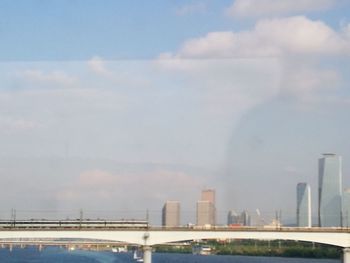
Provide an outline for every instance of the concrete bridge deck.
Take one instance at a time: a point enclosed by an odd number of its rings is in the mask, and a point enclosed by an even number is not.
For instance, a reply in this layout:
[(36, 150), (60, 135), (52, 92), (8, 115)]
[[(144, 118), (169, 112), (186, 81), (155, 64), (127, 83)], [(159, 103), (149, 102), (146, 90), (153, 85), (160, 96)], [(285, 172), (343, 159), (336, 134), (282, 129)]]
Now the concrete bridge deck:
[(344, 263), (350, 263), (350, 231), (346, 228), (278, 228), (274, 229), (258, 228), (226, 228), (218, 227), (209, 229), (201, 228), (162, 228), (156, 227), (127, 229), (126, 228), (37, 228), (16, 228), (0, 229), (0, 240), (12, 239), (32, 239), (41, 240), (53, 239), (57, 240), (64, 239), (75, 239), (86, 240), (90, 242), (94, 240), (109, 242), (119, 242), (138, 245), (143, 247), (144, 251), (144, 262), (151, 263), (151, 254), (153, 245), (184, 241), (197, 240), (220, 239), (246, 239), (269, 240), (295, 240), (333, 245), (344, 248)]

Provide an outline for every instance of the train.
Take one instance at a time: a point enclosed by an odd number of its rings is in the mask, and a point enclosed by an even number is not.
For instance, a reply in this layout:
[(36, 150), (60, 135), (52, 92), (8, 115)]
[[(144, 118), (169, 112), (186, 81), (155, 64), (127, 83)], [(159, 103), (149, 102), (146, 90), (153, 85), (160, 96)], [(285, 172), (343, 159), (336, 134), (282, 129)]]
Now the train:
[(70, 219), (60, 220), (32, 219), (27, 220), (0, 220), (0, 229), (9, 229), (13, 228), (20, 229), (53, 229), (62, 228), (66, 229), (85, 228), (101, 229), (102, 228), (109, 229), (114, 228), (121, 229), (125, 228), (130, 229), (145, 229), (149, 227), (148, 221), (144, 220), (113, 220), (91, 219)]

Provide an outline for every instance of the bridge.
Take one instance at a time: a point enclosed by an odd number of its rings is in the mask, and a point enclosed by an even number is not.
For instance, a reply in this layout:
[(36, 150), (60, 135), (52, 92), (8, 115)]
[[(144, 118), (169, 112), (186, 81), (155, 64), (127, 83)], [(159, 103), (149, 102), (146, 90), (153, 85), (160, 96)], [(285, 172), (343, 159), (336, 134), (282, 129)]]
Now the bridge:
[(142, 246), (144, 253), (144, 262), (151, 263), (152, 259), (152, 246), (160, 244), (175, 242), (195, 240), (222, 239), (246, 239), (269, 240), (293, 240), (327, 244), (343, 248), (343, 263), (350, 263), (350, 232), (348, 229), (330, 228), (290, 228), (268, 229), (259, 228), (239, 229), (222, 228), (204, 229), (180, 228), (161, 228), (152, 227), (148, 228), (131, 229), (127, 228), (120, 229), (116, 228), (106, 228), (102, 229), (90, 228), (68, 229), (64, 228), (46, 229), (25, 229), (13, 228), (0, 230), (0, 240), (18, 239), (29, 239), (42, 240), (53, 239), (57, 240), (62, 239), (97, 240), (108, 242), (120, 242)]

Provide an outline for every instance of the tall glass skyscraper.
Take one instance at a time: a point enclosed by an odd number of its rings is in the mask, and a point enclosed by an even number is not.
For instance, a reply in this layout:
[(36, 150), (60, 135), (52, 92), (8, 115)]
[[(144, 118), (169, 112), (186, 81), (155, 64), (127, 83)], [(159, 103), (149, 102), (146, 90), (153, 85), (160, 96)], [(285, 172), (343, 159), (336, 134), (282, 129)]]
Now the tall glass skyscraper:
[(322, 158), (319, 159), (319, 204), (318, 211), (319, 227), (338, 227), (342, 226), (342, 161), (341, 156), (334, 154), (324, 154)]
[(342, 199), (343, 205), (343, 227), (349, 228), (350, 226), (350, 188), (344, 190)]
[(297, 186), (297, 226), (302, 227), (310, 227), (312, 226), (311, 219), (311, 193), (310, 186), (306, 183), (298, 183)]

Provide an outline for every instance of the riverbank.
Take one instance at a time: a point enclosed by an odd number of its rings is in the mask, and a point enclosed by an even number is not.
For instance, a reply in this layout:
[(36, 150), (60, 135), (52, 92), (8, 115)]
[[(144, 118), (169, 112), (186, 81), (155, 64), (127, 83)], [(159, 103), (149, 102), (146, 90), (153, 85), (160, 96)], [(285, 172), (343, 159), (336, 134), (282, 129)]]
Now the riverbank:
[[(307, 258), (330, 259), (339, 259), (342, 253), (342, 249), (332, 246), (304, 242), (288, 241), (262, 241), (240, 240), (235, 240), (231, 242), (220, 242), (212, 241), (199, 244), (205, 245), (209, 245), (216, 255), (244, 255), (248, 256), (289, 257)], [(160, 245), (155, 247), (156, 252), (169, 253), (192, 253), (192, 246), (168, 246)]]

